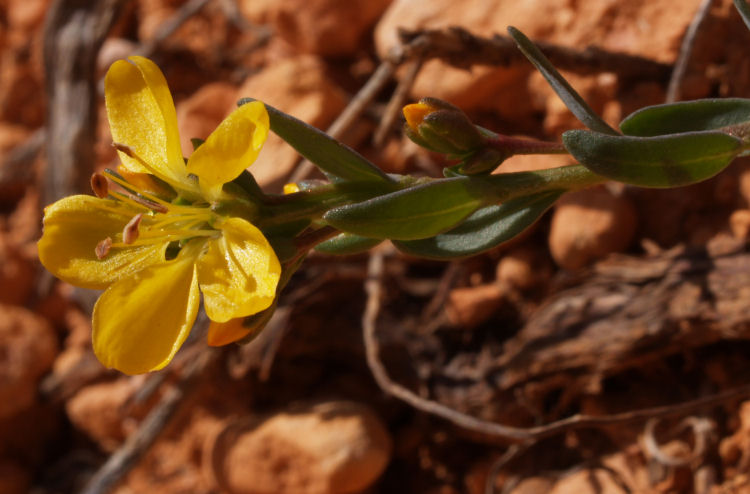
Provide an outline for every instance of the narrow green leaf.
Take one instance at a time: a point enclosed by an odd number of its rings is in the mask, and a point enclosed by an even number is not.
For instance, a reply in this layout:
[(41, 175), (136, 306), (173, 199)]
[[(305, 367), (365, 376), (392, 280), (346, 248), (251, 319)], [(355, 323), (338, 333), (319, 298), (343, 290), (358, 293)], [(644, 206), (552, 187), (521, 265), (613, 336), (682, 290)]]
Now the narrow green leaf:
[(644, 187), (672, 187), (686, 185), (707, 179), (724, 169), (742, 150), (742, 140), (720, 132), (695, 132), (654, 137), (610, 136), (590, 131), (580, 130), (573, 130), (563, 133), (563, 143), (570, 153), (586, 167), (595, 173), (614, 180)]
[(699, 131), (715, 130), (734, 125), (750, 122), (750, 99), (733, 98), (723, 99), (705, 99), (652, 106), (641, 109), (627, 116), (620, 124), (620, 128), (624, 134), (632, 136), (654, 136)]
[(471, 177), (460, 177), (432, 182), (374, 198), (369, 200), (332, 209), (322, 217), (330, 225), (343, 231), (366, 237), (408, 240), (430, 237), (449, 229), (465, 218), (481, 206), (493, 192), (487, 182)]
[(402, 252), (419, 257), (442, 260), (471, 256), (494, 248), (518, 235), (536, 222), (543, 214), (565, 191), (550, 191), (514, 199), (500, 205), (491, 205), (478, 210), (456, 227), (444, 233), (426, 239), (407, 241), (393, 241), (394, 245)]
[[(306, 123), (270, 106), (266, 105), (269, 114), (271, 130), (278, 135), (305, 157), (326, 173), (338, 178), (351, 181), (392, 181), (385, 173), (352, 149)], [(253, 101), (251, 98), (243, 98), (237, 104), (241, 105)]]
[(545, 56), (521, 31), (509, 25), (508, 31), (521, 51), (542, 74), (550, 85), (574, 115), (588, 128), (604, 134), (619, 135), (617, 131), (611, 127), (593, 111), (585, 101), (562, 76)]
[(341, 233), (335, 237), (319, 244), (315, 248), (316, 251), (328, 254), (343, 255), (350, 255), (365, 252), (374, 247), (383, 241), (382, 239), (369, 238), (347, 233)]
[(747, 1), (743, 0), (734, 0), (735, 7), (741, 16), (748, 29), (750, 29), (750, 5), (748, 5)]

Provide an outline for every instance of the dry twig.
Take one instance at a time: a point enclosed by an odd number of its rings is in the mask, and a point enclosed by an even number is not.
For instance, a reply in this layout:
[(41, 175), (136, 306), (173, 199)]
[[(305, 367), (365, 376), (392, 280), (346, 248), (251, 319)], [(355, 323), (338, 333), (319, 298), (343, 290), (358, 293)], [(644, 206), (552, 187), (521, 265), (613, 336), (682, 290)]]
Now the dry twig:
[(80, 494), (105, 494), (115, 487), (136, 464), (160, 435), (166, 426), (178, 410), (180, 406), (196, 387), (195, 384), (208, 366), (216, 359), (220, 352), (204, 350), (198, 357), (189, 361), (179, 380), (172, 388), (168, 389), (159, 403), (143, 421), (137, 431), (131, 435), (119, 449), (115, 451), (91, 478)]
[(709, 9), (712, 4), (712, 0), (703, 0), (686, 32), (681, 44), (680, 51), (670, 78), (667, 90), (666, 99), (666, 103), (672, 103), (680, 99), (682, 85), (693, 49), (697, 35), (707, 16)]
[(151, 57), (159, 45), (170, 36), (183, 24), (191, 17), (201, 11), (210, 0), (190, 0), (184, 4), (169, 18), (161, 24), (153, 37), (142, 44), (137, 51), (137, 54), (147, 57)]
[(742, 397), (750, 396), (750, 384), (676, 404), (659, 406), (600, 416), (583, 415), (579, 414), (540, 426), (526, 428), (514, 427), (479, 419), (418, 395), (405, 387), (391, 380), (379, 356), (379, 345), (376, 335), (377, 319), (380, 308), (385, 254), (381, 251), (375, 251), (371, 255), (368, 267), (368, 276), (365, 286), (367, 301), (362, 321), (365, 350), (368, 365), (376, 381), (383, 391), (403, 401), (417, 409), (444, 419), (463, 429), (479, 434), (493, 442), (497, 441), (514, 443), (530, 441), (553, 436), (573, 429), (605, 427), (618, 424), (632, 423), (658, 417), (675, 416), (689, 413)]
[(374, 144), (378, 147), (383, 144), (388, 133), (399, 116), (404, 102), (407, 97), (422, 66), (422, 60), (417, 58), (407, 62), (408, 66), (404, 75), (400, 80), (397, 87), (389, 101), (377, 130), (374, 136)]
[[(403, 46), (401, 51), (394, 54), (390, 59), (395, 63), (401, 63), (408, 59), (419, 58), (424, 60), (439, 59), (455, 67), (466, 68), (476, 65), (501, 66), (510, 66), (528, 62), (510, 37), (495, 35), (490, 38), (475, 35), (460, 27), (451, 27), (446, 29), (402, 30), (399, 34)], [(664, 81), (668, 79), (671, 69), (669, 65), (634, 55), (612, 52), (593, 46), (579, 50), (541, 41), (534, 42), (556, 67), (582, 74), (597, 74), (603, 72), (613, 72), (623, 77)]]
[[(387, 60), (381, 63), (367, 82), (351, 100), (347, 106), (325, 132), (334, 138), (340, 138), (344, 133), (374, 99), (377, 94), (384, 86), (392, 76), (396, 69), (396, 65)], [(305, 160), (296, 166), (294, 172), (287, 181), (290, 182), (298, 182), (306, 179), (314, 169), (314, 165), (310, 162)]]
[(48, 107), (46, 136), (47, 162), (44, 196), (44, 203), (52, 203), (61, 197), (74, 194), (87, 189), (94, 165), (94, 143), (96, 136), (97, 108), (96, 93), (96, 60), (99, 49), (107, 33), (115, 20), (124, 0), (108, 0), (93, 3), (85, 0), (57, 0), (53, 4), (45, 20), (44, 31), (44, 61), (46, 90), (48, 97)]

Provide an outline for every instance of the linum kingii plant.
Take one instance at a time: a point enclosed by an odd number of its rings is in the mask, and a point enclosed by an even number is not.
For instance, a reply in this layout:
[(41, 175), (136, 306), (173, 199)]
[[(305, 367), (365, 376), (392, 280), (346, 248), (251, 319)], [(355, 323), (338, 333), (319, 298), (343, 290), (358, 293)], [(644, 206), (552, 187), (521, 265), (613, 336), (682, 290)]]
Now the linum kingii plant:
[[(155, 370), (167, 365), (186, 338), (197, 316), (201, 292), (209, 320), (208, 344), (221, 345), (254, 337), (270, 319), (281, 291), (312, 248), (336, 255), (364, 251), (387, 239), (404, 253), (434, 259), (451, 259), (474, 255), (502, 244), (529, 227), (565, 192), (613, 180), (644, 187), (678, 187), (707, 179), (724, 169), (735, 157), (750, 154), (750, 99), (711, 99), (648, 107), (629, 115), (616, 131), (595, 114), (524, 34), (511, 27), (509, 33), (587, 130), (569, 130), (562, 135), (562, 144), (502, 136), (474, 125), (458, 107), (430, 98), (404, 107), (405, 131), (412, 140), (455, 161), (440, 178), (387, 175), (350, 148), (298, 120), (260, 102), (246, 98), (185, 161), (181, 154), (174, 105), (163, 75), (152, 62), (139, 56), (114, 63), (105, 79), (106, 108), (121, 165), (91, 178), (95, 197), (82, 195), (64, 198), (46, 208), (38, 255), (45, 267), (61, 279), (79, 286), (104, 290), (93, 311), (93, 347), (102, 364), (132, 375)], [(319, 167), (328, 180), (296, 183), (283, 195), (264, 193), (246, 168), (254, 161), (270, 129)], [(491, 174), (509, 155), (570, 153), (580, 164), (532, 172)], [(734, 2), (750, 28), (750, 9), (744, 0)]]

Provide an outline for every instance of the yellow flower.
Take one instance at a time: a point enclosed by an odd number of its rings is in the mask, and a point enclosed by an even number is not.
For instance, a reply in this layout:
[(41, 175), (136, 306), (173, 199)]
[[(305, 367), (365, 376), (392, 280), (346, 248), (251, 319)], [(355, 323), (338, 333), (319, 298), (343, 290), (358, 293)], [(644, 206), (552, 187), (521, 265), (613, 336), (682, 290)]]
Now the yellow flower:
[[(68, 283), (87, 288), (106, 289), (97, 302), (93, 314), (93, 349), (103, 364), (131, 375), (161, 368), (171, 360), (187, 336), (195, 320), (201, 291), (208, 318), (221, 324), (263, 311), (273, 303), (281, 270), (277, 256), (260, 230), (243, 218), (221, 216), (213, 206), (224, 197), (222, 186), (240, 174), (256, 157), (269, 131), (268, 114), (260, 101), (244, 105), (231, 113), (185, 163), (180, 147), (175, 110), (164, 76), (153, 62), (140, 56), (114, 63), (105, 78), (105, 98), (112, 134), (122, 162), (122, 174), (108, 173), (109, 179), (122, 187), (122, 191), (109, 191), (107, 180), (98, 175), (91, 183), (98, 197), (80, 195), (65, 198), (45, 208), (44, 231), (38, 245), (40, 260), (47, 269)], [(154, 175), (174, 188), (178, 196), (173, 202), (164, 199), (143, 184), (156, 183), (143, 174)]]

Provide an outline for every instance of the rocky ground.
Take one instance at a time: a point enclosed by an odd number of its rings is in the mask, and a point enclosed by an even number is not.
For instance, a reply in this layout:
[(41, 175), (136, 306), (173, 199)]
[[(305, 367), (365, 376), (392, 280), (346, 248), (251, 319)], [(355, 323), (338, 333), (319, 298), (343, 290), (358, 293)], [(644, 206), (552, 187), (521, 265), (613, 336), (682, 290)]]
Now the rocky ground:
[[(750, 170), (745, 159), (708, 182), (668, 192), (611, 185), (567, 195), (528, 234), (482, 256), (450, 263), (420, 261), (380, 248), (381, 269), (366, 255), (338, 258), (313, 255), (288, 287), (271, 327), (250, 346), (208, 350), (196, 336), (164, 372), (129, 378), (102, 368), (91, 354), (89, 313), (93, 297), (50, 278), (35, 259), (43, 203), (63, 189), (49, 186), (60, 147), (41, 132), (56, 103), (53, 89), (66, 81), (45, 74), (43, 48), (49, 0), (7, 0), (0, 5), (0, 493), (140, 492), (179, 493), (425, 493), (750, 492), (750, 420), (748, 342), (750, 323)], [(513, 24), (533, 39), (581, 52), (589, 46), (600, 47), (600, 63), (566, 62), (564, 74), (598, 112), (613, 126), (636, 108), (665, 101), (668, 79), (687, 29), (699, 10), (700, 1), (526, 0), (267, 0), (213, 1), (138, 0), (124, 3), (98, 53), (97, 78), (117, 59), (145, 49), (163, 70), (174, 93), (185, 150), (191, 137), (205, 137), (243, 96), (258, 98), (323, 129), (328, 128), (387, 58), (396, 69), (358, 116), (333, 131), (388, 172), (438, 175), (445, 162), (403, 138), (398, 120), (388, 126), (389, 102), (403, 88), (408, 102), (427, 95), (446, 99), (465, 109), (477, 123), (501, 133), (556, 140), (563, 130), (581, 126), (527, 63), (458, 66), (480, 53), (476, 45), (460, 45), (450, 57), (437, 45), (408, 45), (420, 32), (457, 26), (487, 38)], [(749, 95), (750, 91), (750, 35), (728, 0), (714, 0), (698, 29), (678, 95), (682, 99)], [(300, 174), (296, 152), (272, 136), (251, 171), (271, 191)], [(100, 97), (94, 138), (88, 144), (92, 159), (75, 163), (84, 171), (113, 165), (115, 158)], [(567, 157), (511, 158), (501, 172), (566, 165)], [(368, 318), (369, 340), (362, 332), (368, 274), (381, 303)], [(609, 425), (569, 426), (555, 422), (578, 413), (611, 418)], [(619, 52), (639, 57), (633, 64), (610, 63)], [(387, 380), (372, 373), (373, 350)], [(394, 389), (417, 399), (411, 405), (392, 396)], [(494, 422), (514, 427), (512, 434), (491, 428)], [(468, 427), (455, 424), (467, 416), (478, 420)]]

